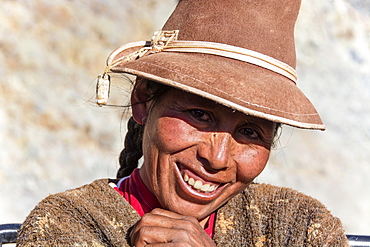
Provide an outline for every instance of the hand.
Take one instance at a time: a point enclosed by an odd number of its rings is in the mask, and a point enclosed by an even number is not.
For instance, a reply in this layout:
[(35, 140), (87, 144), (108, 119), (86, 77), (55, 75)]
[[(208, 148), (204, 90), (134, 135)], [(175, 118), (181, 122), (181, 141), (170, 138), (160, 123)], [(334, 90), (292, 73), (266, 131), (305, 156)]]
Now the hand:
[(197, 219), (189, 216), (185, 216), (163, 209), (155, 209), (152, 211), (144, 215), (141, 219), (134, 227), (130, 234), (131, 245), (136, 247), (151, 246), (161, 247), (162, 246), (168, 247), (173, 246), (199, 246), (210, 247), (216, 246), (212, 240), (199, 223)]

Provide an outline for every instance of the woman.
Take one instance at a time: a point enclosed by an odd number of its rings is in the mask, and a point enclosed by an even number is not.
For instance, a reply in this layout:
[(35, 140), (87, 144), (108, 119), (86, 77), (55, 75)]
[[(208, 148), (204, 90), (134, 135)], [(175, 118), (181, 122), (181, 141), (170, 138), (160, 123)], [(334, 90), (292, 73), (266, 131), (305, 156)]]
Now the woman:
[[(32, 212), (23, 224), (18, 241), (18, 245), (144, 246), (328, 246), (346, 246), (347, 242), (340, 222), (318, 201), (290, 189), (253, 183), (254, 178), (260, 174), (267, 163), (277, 130), (281, 124), (310, 129), (325, 129), (314, 107), (296, 85), (294, 40), (293, 31), (300, 4), (298, 0), (268, 0), (261, 1), (233, 0), (181, 0), (161, 32), (155, 33), (151, 42), (130, 43), (116, 50), (110, 55), (105, 73), (100, 77), (97, 88), (99, 105), (106, 104), (109, 91), (109, 73), (127, 73), (137, 76), (131, 96), (132, 116), (129, 122), (125, 145), (120, 157), (121, 167), (115, 180), (99, 180), (83, 187), (47, 197)], [(141, 155), (143, 159), (142, 168), (136, 169)]]

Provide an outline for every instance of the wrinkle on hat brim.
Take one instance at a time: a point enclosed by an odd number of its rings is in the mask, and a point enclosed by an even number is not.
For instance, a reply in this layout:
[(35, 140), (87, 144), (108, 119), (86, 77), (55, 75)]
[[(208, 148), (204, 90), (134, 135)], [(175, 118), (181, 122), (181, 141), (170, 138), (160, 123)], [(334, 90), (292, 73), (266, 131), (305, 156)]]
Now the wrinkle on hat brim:
[(212, 55), (169, 52), (162, 52), (160, 53), (152, 54), (130, 62), (124, 63), (112, 68), (112, 72), (124, 72), (152, 80), (192, 93), (196, 94), (216, 102), (249, 115), (292, 126), (307, 129), (311, 129), (326, 130), (315, 108), (312, 104), (296, 85), (290, 79), (264, 68), (243, 62), (227, 58)]

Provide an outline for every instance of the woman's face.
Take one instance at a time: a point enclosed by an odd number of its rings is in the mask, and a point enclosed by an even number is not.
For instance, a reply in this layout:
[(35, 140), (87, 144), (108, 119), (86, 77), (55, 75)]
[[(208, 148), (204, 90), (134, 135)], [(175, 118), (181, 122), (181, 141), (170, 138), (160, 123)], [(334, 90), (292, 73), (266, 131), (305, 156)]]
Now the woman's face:
[(244, 189), (263, 171), (269, 157), (270, 149), (277, 125), (269, 121), (245, 115), (201, 97), (175, 89), (170, 89), (152, 108), (147, 104), (147, 116), (143, 113), (142, 118), (147, 117), (143, 140), (144, 163), (140, 171), (140, 175), (144, 183), (157, 198), (164, 208), (180, 214), (192, 216), (200, 220), (206, 217)]

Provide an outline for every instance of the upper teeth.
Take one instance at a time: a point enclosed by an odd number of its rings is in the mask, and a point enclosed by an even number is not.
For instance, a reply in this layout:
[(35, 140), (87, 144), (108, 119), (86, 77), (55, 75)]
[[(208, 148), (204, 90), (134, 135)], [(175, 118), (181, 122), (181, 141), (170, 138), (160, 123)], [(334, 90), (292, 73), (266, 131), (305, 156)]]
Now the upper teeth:
[(217, 189), (218, 187), (218, 186), (207, 184), (203, 184), (203, 182), (199, 180), (195, 180), (194, 178), (188, 178), (190, 177), (186, 174), (184, 174), (183, 177), (184, 181), (188, 183), (189, 185), (198, 190), (200, 190), (204, 192), (211, 192)]

